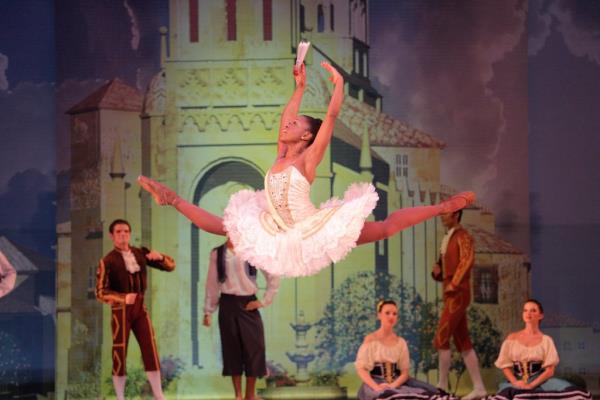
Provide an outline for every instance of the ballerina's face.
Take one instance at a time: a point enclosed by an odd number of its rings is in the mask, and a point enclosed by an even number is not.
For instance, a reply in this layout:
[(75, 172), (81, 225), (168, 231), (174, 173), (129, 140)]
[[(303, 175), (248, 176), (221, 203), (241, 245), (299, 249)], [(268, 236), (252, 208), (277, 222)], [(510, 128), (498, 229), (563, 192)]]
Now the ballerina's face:
[(538, 324), (543, 319), (544, 315), (537, 304), (532, 302), (528, 302), (523, 305), (522, 317), (523, 321), (527, 324)]
[(303, 140), (308, 140), (312, 137), (312, 133), (309, 131), (310, 125), (306, 117), (302, 116), (297, 116), (295, 119), (291, 120), (283, 127), (282, 132), (281, 138), (283, 142), (290, 143), (294, 143)]
[(378, 317), (383, 327), (392, 327), (396, 324), (398, 317), (398, 312), (397, 307), (393, 304), (385, 304), (378, 313)]

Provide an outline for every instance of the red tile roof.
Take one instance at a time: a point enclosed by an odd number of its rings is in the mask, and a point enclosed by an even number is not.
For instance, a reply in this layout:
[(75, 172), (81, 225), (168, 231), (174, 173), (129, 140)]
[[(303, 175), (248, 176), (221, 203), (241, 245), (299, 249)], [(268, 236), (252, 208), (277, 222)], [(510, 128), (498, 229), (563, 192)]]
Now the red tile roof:
[(340, 117), (342, 120), (349, 119), (345, 122), (352, 124), (352, 121), (369, 121), (375, 119), (369, 125), (369, 133), (370, 141), (373, 146), (384, 146), (418, 148), (436, 148), (441, 149), (445, 148), (446, 144), (430, 135), (392, 117), (384, 113), (375, 113), (374, 108), (367, 104), (347, 95), (344, 100), (344, 106)]
[(470, 232), (474, 239), (475, 245), (475, 253), (509, 254), (524, 255), (522, 251), (515, 247), (510, 243), (502, 239), (495, 234), (473, 225), (465, 225), (465, 228)]
[(80, 102), (67, 111), (67, 114), (75, 114), (102, 109), (106, 109), (126, 111), (134, 111), (141, 112), (142, 107), (143, 97), (137, 90), (117, 78), (115, 78), (106, 83)]

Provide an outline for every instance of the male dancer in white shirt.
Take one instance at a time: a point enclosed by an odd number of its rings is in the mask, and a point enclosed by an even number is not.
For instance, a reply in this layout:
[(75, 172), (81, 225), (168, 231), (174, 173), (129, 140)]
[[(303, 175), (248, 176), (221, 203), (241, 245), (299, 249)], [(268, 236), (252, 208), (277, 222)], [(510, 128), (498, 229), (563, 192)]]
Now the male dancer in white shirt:
[(257, 270), (246, 262), (236, 256), (232, 245), (229, 241), (211, 251), (206, 283), (203, 325), (211, 326), (211, 314), (219, 307), (219, 327), (221, 339), (223, 366), (222, 376), (232, 376), (236, 400), (242, 400), (241, 375), (246, 374), (246, 381), (245, 400), (255, 400), (255, 379), (266, 375), (266, 364), (264, 331), (259, 309), (270, 304), (278, 290), (280, 281), (279, 277), (274, 276), (262, 271), (266, 279), (267, 287), (262, 301), (257, 300), (256, 294), (258, 290), (256, 280)]

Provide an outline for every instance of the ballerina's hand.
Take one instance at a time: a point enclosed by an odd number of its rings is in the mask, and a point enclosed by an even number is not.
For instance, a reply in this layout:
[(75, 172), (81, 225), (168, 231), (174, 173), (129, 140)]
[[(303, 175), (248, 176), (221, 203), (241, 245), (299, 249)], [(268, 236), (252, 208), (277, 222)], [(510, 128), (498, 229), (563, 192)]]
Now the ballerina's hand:
[(305, 65), (304, 63), (299, 66), (299, 67), (295, 65), (293, 69), (293, 73), (296, 84), (296, 87), (304, 87), (306, 82), (306, 74)]
[(330, 64), (328, 62), (322, 61), (321, 63), (321, 67), (322, 67), (330, 73), (330, 77), (329, 78), (331, 82), (335, 85), (336, 85), (340, 82), (344, 80), (343, 79), (340, 73)]

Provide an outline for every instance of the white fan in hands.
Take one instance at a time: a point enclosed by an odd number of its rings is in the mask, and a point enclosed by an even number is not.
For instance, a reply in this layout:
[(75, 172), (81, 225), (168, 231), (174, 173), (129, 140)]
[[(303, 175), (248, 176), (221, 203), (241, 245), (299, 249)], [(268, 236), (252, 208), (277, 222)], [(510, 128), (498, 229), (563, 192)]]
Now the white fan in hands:
[(303, 39), (300, 42), (297, 49), (296, 66), (297, 67), (299, 68), (302, 64), (305, 58), (310, 45), (309, 41)]

